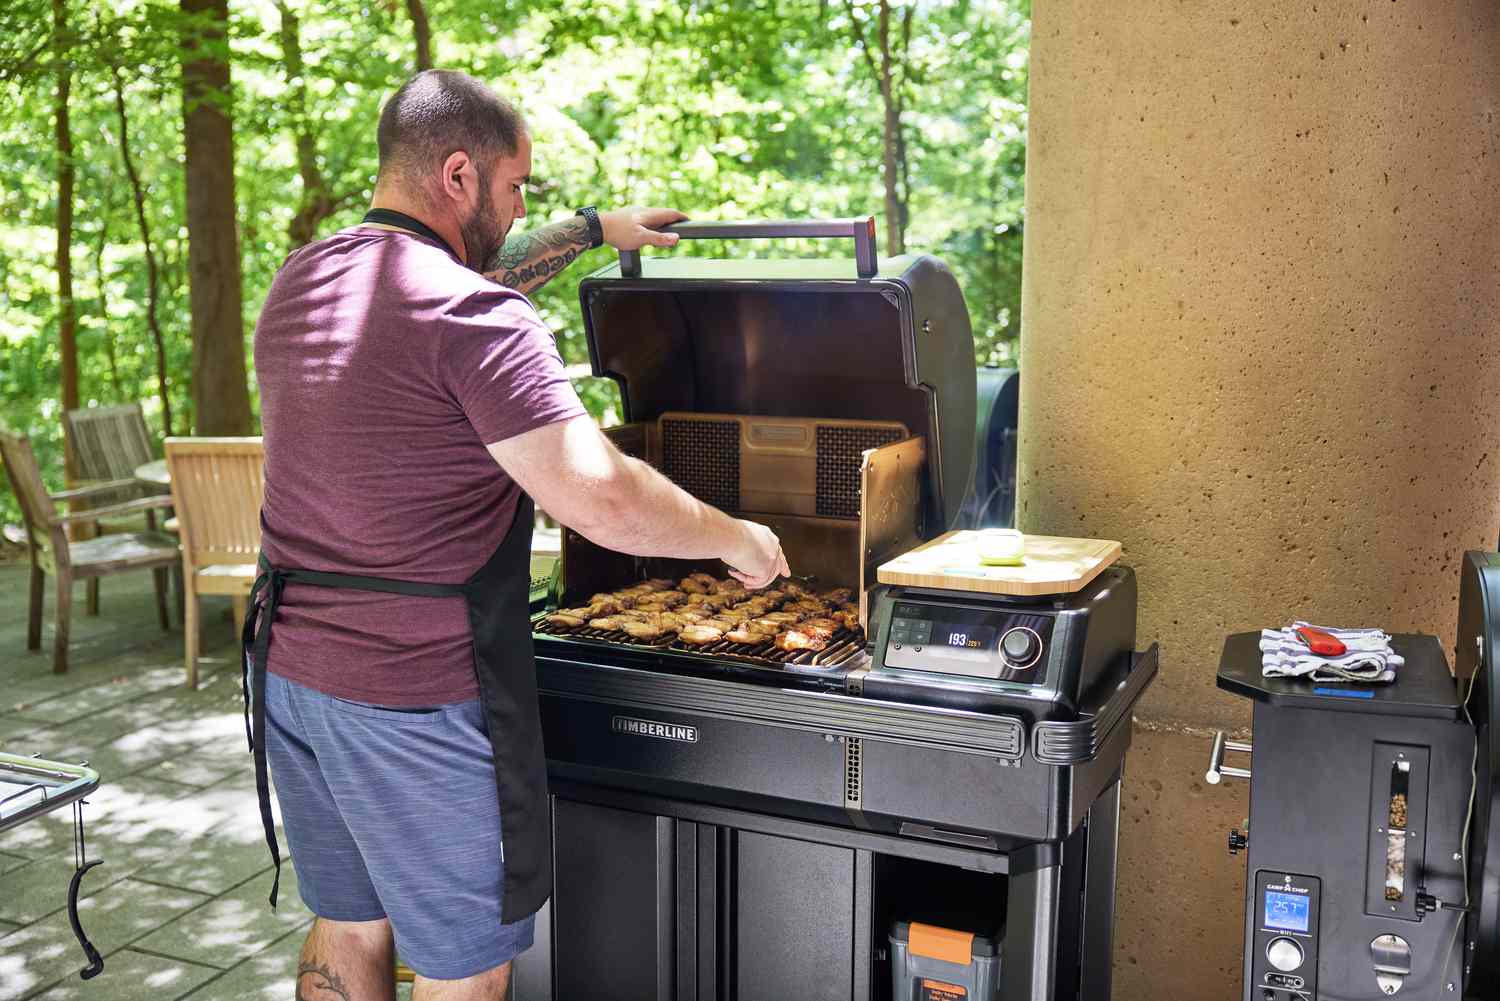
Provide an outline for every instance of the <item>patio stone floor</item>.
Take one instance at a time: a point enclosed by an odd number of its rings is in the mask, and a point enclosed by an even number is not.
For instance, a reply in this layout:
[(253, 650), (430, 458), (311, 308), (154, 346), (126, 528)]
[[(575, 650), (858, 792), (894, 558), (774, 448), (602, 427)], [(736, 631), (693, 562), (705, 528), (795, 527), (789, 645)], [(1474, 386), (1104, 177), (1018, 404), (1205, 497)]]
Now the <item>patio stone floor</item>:
[(163, 633), (156, 620), (149, 572), (105, 577), (99, 617), (85, 615), (82, 585), (75, 594), (69, 672), (52, 674), (50, 584), (41, 652), (25, 650), (27, 568), (0, 564), (0, 750), (72, 762), (86, 760), (101, 773), (101, 787), (84, 808), (89, 857), (105, 860), (85, 877), (79, 911), (84, 928), (105, 958), (105, 972), (87, 983), (77, 975), (86, 962), (69, 929), (65, 898), (73, 866), (71, 812), (64, 809), (0, 835), (0, 1001), (95, 999), (113, 1001), (291, 1001), (297, 951), (312, 917), (297, 896), (294, 869), (284, 863), (279, 909), (269, 908), (270, 864), (255, 802), (252, 761), (246, 749), (237, 663), (227, 599), (205, 598), (199, 690), (184, 688), (182, 623)]

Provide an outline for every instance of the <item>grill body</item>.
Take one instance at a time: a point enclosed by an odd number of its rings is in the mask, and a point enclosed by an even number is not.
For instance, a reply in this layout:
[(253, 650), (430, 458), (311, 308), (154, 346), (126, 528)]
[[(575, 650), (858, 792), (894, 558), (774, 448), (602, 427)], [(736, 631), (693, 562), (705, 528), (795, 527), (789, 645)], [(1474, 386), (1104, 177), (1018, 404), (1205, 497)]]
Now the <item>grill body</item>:
[[(948, 269), (931, 257), (892, 258), (862, 278), (846, 262), (646, 260), (628, 277), (614, 264), (587, 278), (579, 290), (594, 372), (618, 382), (626, 424), (608, 432), (619, 448), (647, 460), (692, 494), (778, 531), (794, 570), (859, 595), (862, 628), (839, 635), (819, 654), (784, 655), (762, 648), (627, 642), (620, 634), (548, 628), (540, 608), (534, 641), (553, 800), (557, 893), (539, 925), (538, 946), (516, 962), (517, 997), (890, 1001), (889, 931), (897, 920), (935, 921), (1004, 939), (999, 998), (1030, 1001), (1109, 997), (1116, 827), (1130, 708), (1156, 672), (1156, 649), (1134, 653), (1135, 577), (1121, 568), (1083, 595), (1017, 602), (952, 593), (920, 596), (875, 586), (875, 566), (951, 526), (972, 477), (975, 394), (973, 343), (962, 295)], [(1052, 622), (1044, 669), (1025, 683), (992, 684), (884, 669), (891, 608), (896, 600), (983, 605), (987, 616)], [(696, 566), (610, 554), (565, 529), (551, 608), (646, 577), (678, 577)]]
[(1258, 633), (1229, 636), (1218, 675), (1218, 687), (1252, 700), (1254, 725), (1244, 928), (1244, 1001), (1493, 998), (1500, 961), (1500, 850), (1495, 833), (1500, 812), (1500, 740), (1492, 724), (1500, 707), (1496, 682), (1500, 651), (1500, 554), (1471, 552), (1464, 557), (1460, 577), (1456, 672), (1451, 674), (1439, 639), (1422, 635), (1394, 635), (1392, 645), (1406, 660), (1393, 683), (1376, 686), (1323, 685), (1298, 679), (1261, 678)]

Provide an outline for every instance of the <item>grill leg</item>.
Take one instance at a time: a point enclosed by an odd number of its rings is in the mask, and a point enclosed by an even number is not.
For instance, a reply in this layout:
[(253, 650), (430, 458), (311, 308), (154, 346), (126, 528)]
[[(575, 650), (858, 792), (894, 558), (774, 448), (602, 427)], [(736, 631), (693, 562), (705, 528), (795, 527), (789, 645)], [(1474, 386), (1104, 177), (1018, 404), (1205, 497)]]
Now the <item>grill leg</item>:
[(1094, 802), (1087, 816), (1087, 841), (1084, 881), (1080, 997), (1106, 999), (1111, 996), (1113, 932), (1121, 784), (1117, 778)]
[[(1006, 918), (1006, 966), (1001, 977), (1000, 1001), (1055, 1001), (1055, 965), (1058, 942), (1058, 916), (1061, 879), (1061, 866), (1055, 863), (1027, 872), (1014, 874), (1009, 878)], [(1089, 998), (1089, 1001), (1107, 1001), (1107, 998)]]

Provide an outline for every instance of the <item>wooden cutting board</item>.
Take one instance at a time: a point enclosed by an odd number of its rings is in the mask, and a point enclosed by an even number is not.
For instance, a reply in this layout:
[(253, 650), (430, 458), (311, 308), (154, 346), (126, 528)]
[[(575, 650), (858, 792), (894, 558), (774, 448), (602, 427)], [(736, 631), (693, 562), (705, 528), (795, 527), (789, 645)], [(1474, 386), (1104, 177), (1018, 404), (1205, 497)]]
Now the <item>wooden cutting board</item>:
[(1030, 535), (1025, 536), (1025, 559), (1020, 566), (986, 566), (981, 563), (974, 541), (976, 531), (951, 531), (880, 566), (876, 574), (880, 583), (1023, 596), (1033, 596), (1070, 593), (1080, 590), (1120, 557), (1122, 546), (1118, 541)]

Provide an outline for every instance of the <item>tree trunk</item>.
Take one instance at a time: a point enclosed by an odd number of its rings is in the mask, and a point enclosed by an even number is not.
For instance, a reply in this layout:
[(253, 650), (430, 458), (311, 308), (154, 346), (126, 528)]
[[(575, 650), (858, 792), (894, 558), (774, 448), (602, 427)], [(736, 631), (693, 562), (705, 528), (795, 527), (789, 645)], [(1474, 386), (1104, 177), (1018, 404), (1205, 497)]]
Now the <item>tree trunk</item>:
[(280, 15), (280, 35), (297, 160), (302, 187), (298, 208), (288, 226), (290, 250), (302, 246), (314, 239), (320, 223), (334, 213), (338, 205), (329, 191), (318, 162), (316, 139), (307, 115), (307, 91), (304, 62), (301, 48), (298, 18), (284, 2), (277, 2)]
[(433, 68), (431, 45), (431, 30), (423, 0), (406, 0), (407, 10), (412, 21), (416, 50), (417, 69), (422, 72)]
[[(66, 0), (52, 0), (53, 32), (58, 77), (55, 100), (55, 135), (57, 159), (58, 202), (56, 216), (55, 268), (57, 273), (61, 398), (64, 411), (79, 407), (75, 305), (74, 301), (71, 260), (75, 174), (69, 112), (71, 81)], [(64, 421), (65, 447), (65, 475), (70, 485), (76, 476), (76, 462), (73, 444)]]
[(107, 278), (103, 262), (103, 257), (109, 241), (108, 216), (109, 204), (104, 207), (105, 215), (100, 227), (98, 241), (95, 248), (94, 263), (97, 290), (98, 310), (102, 325), (105, 348), (113, 399), (119, 402), (125, 398), (118, 363), (117, 347), (109, 316)]
[(121, 158), (129, 180), (147, 269), (147, 322), (155, 347), (158, 389), (162, 412), (164, 435), (170, 438), (174, 433), (164, 339), (158, 320), (159, 278), (146, 210), (144, 192), (130, 152), (128, 122), (122, 77), (118, 67), (111, 66), (118, 123)]
[[(857, 15), (853, 0), (845, 0), (851, 31), (878, 86), (883, 110), (882, 148), (882, 173), (884, 188), (884, 215), (886, 227), (886, 255), (893, 256), (905, 252), (904, 236), (907, 220), (907, 209), (904, 180), (906, 171), (901, 99), (894, 76), (897, 59), (891, 44), (889, 0), (880, 0), (877, 23), (878, 59)], [(907, 9), (903, 26), (903, 56), (911, 29), (911, 8)]]
[(886, 255), (892, 256), (904, 253), (904, 220), (905, 209), (900, 191), (900, 172), (901, 120), (895, 97), (892, 75), (892, 56), (890, 44), (890, 13), (889, 0), (880, 0), (878, 31), (880, 54), (879, 87), (884, 113), (883, 144), (883, 175), (885, 191)]
[(192, 343), (192, 398), (197, 433), (204, 435), (248, 435), (252, 426), (247, 382), (240, 263), (237, 241), (227, 0), (180, 0), (181, 10), (189, 19), (183, 41), (183, 83), (186, 203)]

